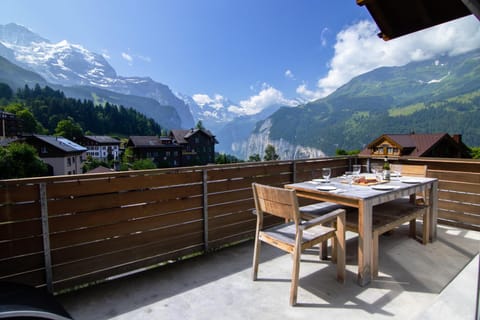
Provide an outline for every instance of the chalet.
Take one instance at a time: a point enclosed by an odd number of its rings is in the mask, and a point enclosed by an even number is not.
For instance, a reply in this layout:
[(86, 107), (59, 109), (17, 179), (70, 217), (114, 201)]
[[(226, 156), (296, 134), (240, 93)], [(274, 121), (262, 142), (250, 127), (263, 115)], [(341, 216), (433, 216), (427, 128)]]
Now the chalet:
[(42, 161), (47, 164), (51, 175), (65, 175), (78, 174), (82, 173), (83, 162), (85, 161), (87, 149), (63, 137), (40, 135), (34, 135), (26, 137), (26, 142), (35, 147)]
[(120, 153), (120, 140), (113, 138), (109, 136), (92, 136), (88, 135), (80, 138), (77, 142), (81, 145), (87, 148), (87, 156), (90, 156), (95, 159), (102, 161), (114, 160), (118, 160)]
[(424, 134), (410, 133), (412, 134), (384, 134), (371, 142), (365, 149), (360, 152), (360, 155), (371, 156), (377, 156), (382, 157), (386, 156), (395, 158), (404, 156), (421, 157), (436, 157), (459, 158), (470, 158), (470, 150), (462, 141), (462, 137), (458, 134), (451, 136), (446, 133)]
[(188, 130), (172, 130), (170, 133), (171, 140), (182, 147), (182, 165), (186, 166), (191, 165), (203, 165), (215, 162), (215, 152), (214, 148), (216, 143), (218, 143), (215, 137), (210, 131), (203, 129), (192, 129)]
[(133, 151), (133, 160), (150, 159), (155, 163), (157, 167), (176, 167), (181, 165), (182, 152), (182, 148), (167, 137), (147, 136), (131, 136), (125, 146)]

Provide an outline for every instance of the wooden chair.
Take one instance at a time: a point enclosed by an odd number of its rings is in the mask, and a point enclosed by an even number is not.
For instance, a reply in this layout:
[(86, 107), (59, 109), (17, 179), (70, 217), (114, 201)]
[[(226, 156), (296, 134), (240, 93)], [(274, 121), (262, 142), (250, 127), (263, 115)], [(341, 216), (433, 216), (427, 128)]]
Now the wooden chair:
[[(295, 305), (297, 300), (300, 259), (302, 251), (325, 241), (331, 238), (335, 240), (337, 271), (337, 280), (343, 283), (345, 279), (345, 210), (341, 209), (335, 210), (315, 219), (305, 222), (301, 220), (297, 197), (295, 191), (253, 183), (252, 185), (257, 217), (253, 262), (253, 281), (257, 280), (260, 246), (262, 241), (289, 253), (293, 254), (293, 260), (292, 279), (290, 293), (290, 305)], [(274, 226), (263, 230), (263, 222), (265, 214), (273, 215), (284, 219), (289, 222)], [(334, 226), (324, 226), (334, 221)]]
[[(373, 242), (372, 251), (372, 277), (378, 276), (379, 236), (396, 228), (409, 221), (409, 236), (416, 239), (416, 219), (423, 218), (422, 239), (422, 244), (427, 245), (429, 238), (429, 224), (428, 211), (424, 200), (418, 202), (415, 195), (409, 196), (411, 197), (398, 199), (378, 205), (373, 208), (372, 223), (372, 238)], [(427, 166), (409, 165), (402, 165), (401, 167), (397, 165), (394, 170), (398, 171), (403, 175), (425, 177), (427, 172)], [(358, 232), (358, 211), (348, 212), (346, 222), (346, 229), (353, 232)], [(426, 199), (424, 195), (421, 195), (422, 199)]]

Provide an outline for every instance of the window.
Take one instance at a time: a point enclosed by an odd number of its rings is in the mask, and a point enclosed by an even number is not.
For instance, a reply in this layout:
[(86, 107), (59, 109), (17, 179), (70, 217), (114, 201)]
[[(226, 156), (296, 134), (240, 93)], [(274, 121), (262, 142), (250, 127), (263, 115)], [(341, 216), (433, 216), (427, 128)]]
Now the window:
[[(67, 159), (67, 166), (71, 166), (71, 159), (69, 156)], [(70, 175), (70, 172), (69, 173)]]
[(171, 156), (171, 152), (169, 151), (167, 151), (166, 154), (167, 157), (170, 157)]
[(46, 146), (42, 146), (41, 149), (41, 153), (43, 154), (45, 154), (49, 151), (47, 151), (47, 147)]

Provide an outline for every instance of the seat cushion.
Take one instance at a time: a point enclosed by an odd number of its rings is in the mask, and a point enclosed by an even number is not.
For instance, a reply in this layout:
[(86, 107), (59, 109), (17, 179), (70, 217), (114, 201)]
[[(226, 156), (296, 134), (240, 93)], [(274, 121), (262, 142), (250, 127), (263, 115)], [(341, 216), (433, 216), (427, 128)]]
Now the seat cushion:
[(308, 218), (314, 218), (323, 215), (332, 211), (340, 208), (344, 208), (345, 207), (341, 205), (336, 203), (330, 202), (320, 202), (316, 203), (299, 207), (300, 214)]

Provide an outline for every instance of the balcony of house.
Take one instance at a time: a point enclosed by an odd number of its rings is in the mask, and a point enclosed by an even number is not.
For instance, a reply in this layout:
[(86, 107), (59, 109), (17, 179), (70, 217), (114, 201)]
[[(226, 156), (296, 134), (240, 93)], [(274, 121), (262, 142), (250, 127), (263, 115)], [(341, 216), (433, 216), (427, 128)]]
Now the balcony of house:
[[(455, 159), (399, 158), (395, 162), (406, 164), (423, 164), (428, 166), (427, 176), (438, 179), (438, 223), (436, 241), (425, 245), (408, 238), (408, 223), (380, 238), (379, 275), (364, 287), (357, 284), (358, 238), (354, 233), (347, 232), (347, 273), (344, 285), (335, 281), (335, 264), (319, 259), (317, 250), (308, 250), (302, 256), (297, 307), (290, 307), (288, 303), (292, 260), (289, 255), (266, 245), (262, 246), (258, 281), (251, 281), (251, 269), (256, 216), (251, 213), (254, 206), (251, 184), (255, 182), (276, 186), (319, 178), (323, 167), (332, 168), (332, 176), (341, 175), (355, 163), (361, 163), (364, 171), (371, 165), (371, 158), (337, 157), (308, 160), (277, 161), (82, 175), (11, 180), (0, 181), (0, 281), (11, 281), (45, 288), (54, 293), (74, 319), (257, 319), (323, 317), (379, 319), (386, 318), (411, 319), (436, 319), (440, 313), (452, 319), (472, 318), (477, 307), (480, 237), (480, 161)], [(279, 219), (265, 219), (267, 226), (279, 223)]]

